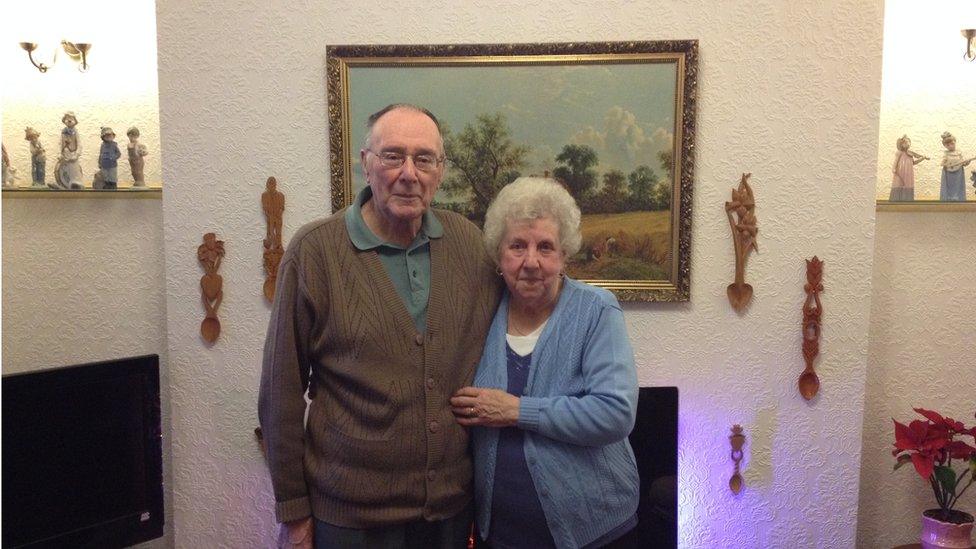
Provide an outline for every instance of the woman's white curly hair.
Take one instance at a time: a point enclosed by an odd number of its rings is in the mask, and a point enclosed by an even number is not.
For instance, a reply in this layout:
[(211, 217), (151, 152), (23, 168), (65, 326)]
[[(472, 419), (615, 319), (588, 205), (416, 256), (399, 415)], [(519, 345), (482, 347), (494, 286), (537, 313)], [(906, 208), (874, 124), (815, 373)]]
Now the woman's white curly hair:
[(521, 177), (501, 189), (489, 206), (486, 213), (483, 234), (486, 247), (497, 263), (501, 243), (510, 222), (529, 221), (542, 218), (552, 219), (557, 225), (559, 246), (567, 257), (573, 255), (580, 249), (581, 243), (580, 223), (581, 215), (580, 209), (571, 195), (562, 185), (552, 179), (536, 177)]

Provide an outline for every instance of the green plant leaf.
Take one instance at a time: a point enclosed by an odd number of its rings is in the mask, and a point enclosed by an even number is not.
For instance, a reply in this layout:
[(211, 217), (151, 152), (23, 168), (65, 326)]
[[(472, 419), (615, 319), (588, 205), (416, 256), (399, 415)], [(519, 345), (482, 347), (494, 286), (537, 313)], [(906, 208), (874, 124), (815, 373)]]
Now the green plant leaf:
[(956, 480), (955, 472), (949, 467), (940, 465), (936, 465), (933, 473), (946, 494), (955, 494)]
[(974, 455), (970, 458), (969, 463), (969, 467), (971, 472), (972, 478), (976, 479), (976, 455)]
[(896, 470), (907, 463), (911, 463), (911, 458), (910, 454), (902, 454), (897, 457), (897, 460), (892, 470)]

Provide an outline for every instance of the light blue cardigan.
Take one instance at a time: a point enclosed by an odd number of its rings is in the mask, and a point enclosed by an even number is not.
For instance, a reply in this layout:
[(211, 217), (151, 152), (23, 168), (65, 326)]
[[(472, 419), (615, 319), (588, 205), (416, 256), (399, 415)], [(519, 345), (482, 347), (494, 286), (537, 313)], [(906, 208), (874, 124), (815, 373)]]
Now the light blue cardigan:
[[(638, 389), (633, 355), (619, 303), (610, 292), (567, 278), (555, 308), (534, 349), (525, 394), (520, 400), (518, 427), (525, 431), (524, 450), (529, 470), (555, 543), (560, 548), (583, 547), (633, 517), (638, 507), (639, 479), (635, 459), (627, 438), (635, 423)], [(474, 428), (473, 433), (475, 470), (474, 474), (477, 522), (482, 536), (488, 535), (499, 430), (495, 428)], [(506, 291), (492, 324), (474, 382), (475, 386), (507, 390), (506, 333), (509, 296)]]

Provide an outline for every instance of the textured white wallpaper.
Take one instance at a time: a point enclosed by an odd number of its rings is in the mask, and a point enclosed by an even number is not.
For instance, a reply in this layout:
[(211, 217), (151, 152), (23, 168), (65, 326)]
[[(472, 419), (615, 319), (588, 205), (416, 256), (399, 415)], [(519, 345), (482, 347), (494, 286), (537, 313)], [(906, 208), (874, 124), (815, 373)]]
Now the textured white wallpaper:
[(165, 350), (165, 322), (162, 243), (162, 206), (158, 199), (11, 199), (4, 196), (2, 237), (3, 327), (2, 333), (3, 371), (8, 373), (151, 353), (163, 354)]
[[(166, 0), (158, 6), (160, 115), (164, 162), (164, 222), (169, 361), (173, 417), (173, 456), (176, 539), (177, 547), (268, 547), (274, 533), (271, 492), (263, 460), (253, 437), (261, 350), (269, 310), (261, 296), (261, 239), (265, 230), (259, 200), (267, 175), (275, 175), (288, 201), (284, 219), (286, 239), (302, 224), (329, 212), (324, 54), (326, 45), (360, 43), (445, 43), (699, 39), (701, 55), (690, 304), (628, 304), (625, 309), (642, 383), (678, 386), (681, 392), (679, 498), (681, 547), (849, 547), (854, 546), (871, 283), (881, 58), (882, 0), (839, 0), (817, 3), (695, 1), (656, 3), (568, 1), (554, 7), (513, 1), (462, 3), (443, 1), (372, 2), (368, 4), (297, 2), (275, 9), (255, 0), (197, 2)], [(732, 313), (724, 292), (733, 275), (733, 253), (722, 204), (742, 172), (751, 172), (758, 205), (760, 254), (751, 257), (747, 277), (757, 291), (746, 315)], [(818, 368), (823, 385), (819, 397), (808, 403), (796, 394), (796, 379), (803, 367), (800, 328), (805, 259), (816, 254), (825, 260), (824, 329)], [(208, 230), (226, 241), (221, 338), (210, 347), (197, 334), (202, 315), (195, 250)], [(730, 494), (729, 427), (741, 422), (747, 436), (743, 494)], [(869, 151), (870, 162), (852, 152), (852, 142)]]
[[(976, 276), (972, 276), (976, 258), (976, 213), (884, 212), (878, 215), (874, 262), (873, 288), (862, 458), (860, 503), (858, 511), (858, 547), (883, 549), (916, 541), (920, 532), (921, 511), (937, 506), (930, 487), (909, 466), (893, 472), (894, 418), (903, 423), (920, 418), (912, 409), (918, 407), (936, 410), (972, 426), (976, 409), (976, 324), (971, 313), (976, 305)], [(958, 507), (971, 513), (976, 512), (976, 497), (969, 490)]]

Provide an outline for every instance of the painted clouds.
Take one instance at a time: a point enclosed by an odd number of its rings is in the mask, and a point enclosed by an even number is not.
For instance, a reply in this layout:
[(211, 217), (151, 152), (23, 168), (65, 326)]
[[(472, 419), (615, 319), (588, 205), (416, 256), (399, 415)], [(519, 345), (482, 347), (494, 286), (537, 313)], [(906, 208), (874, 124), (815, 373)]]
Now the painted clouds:
[(658, 172), (657, 154), (661, 151), (670, 151), (673, 146), (673, 132), (660, 126), (648, 133), (638, 122), (634, 114), (619, 106), (609, 108), (604, 118), (604, 127), (602, 131), (590, 126), (576, 132), (571, 140), (574, 144), (585, 145), (594, 149), (599, 157), (599, 171), (605, 172), (615, 168), (627, 174), (640, 165), (646, 165)]

